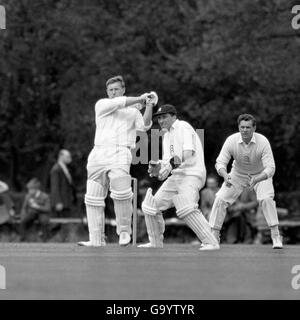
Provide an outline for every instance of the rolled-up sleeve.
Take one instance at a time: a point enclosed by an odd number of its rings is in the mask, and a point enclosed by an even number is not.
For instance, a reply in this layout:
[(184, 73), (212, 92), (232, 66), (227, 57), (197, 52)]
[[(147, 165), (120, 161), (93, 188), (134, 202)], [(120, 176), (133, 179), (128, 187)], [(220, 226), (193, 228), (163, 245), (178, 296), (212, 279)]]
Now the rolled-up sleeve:
[(107, 98), (103, 99), (101, 99), (96, 103), (95, 108), (96, 116), (99, 117), (104, 117), (114, 112), (118, 109), (123, 108), (125, 108), (126, 104), (126, 96), (120, 96), (122, 97), (118, 97), (111, 99)]
[(193, 132), (189, 129), (187, 128), (183, 128), (182, 132), (183, 138), (183, 144), (182, 151), (189, 151), (187, 150), (195, 151), (196, 147), (195, 146), (195, 139), (196, 139)]
[(152, 126), (153, 124), (152, 120), (148, 126), (145, 125), (144, 119), (141, 113), (137, 109), (137, 114), (135, 123), (136, 129), (136, 130), (146, 132), (144, 131), (148, 131)]
[(223, 169), (227, 170), (227, 166), (230, 160), (232, 155), (230, 150), (232, 148), (230, 140), (227, 138), (222, 148), (218, 157), (217, 156), (215, 167), (218, 173), (219, 173), (219, 170), (223, 168)]
[(262, 156), (262, 161), (264, 169), (263, 172), (267, 174), (268, 178), (270, 178), (274, 175), (276, 167), (271, 147), (269, 142), (266, 142), (265, 146), (263, 147)]

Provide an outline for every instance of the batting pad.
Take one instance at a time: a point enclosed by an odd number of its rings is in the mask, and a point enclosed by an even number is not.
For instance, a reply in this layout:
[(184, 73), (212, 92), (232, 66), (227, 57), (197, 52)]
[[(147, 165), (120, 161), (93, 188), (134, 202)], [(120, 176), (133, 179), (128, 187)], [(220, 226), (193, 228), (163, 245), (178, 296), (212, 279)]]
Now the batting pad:
[(103, 245), (105, 242), (105, 231), (104, 233), (105, 224), (104, 207), (97, 207), (86, 205), (87, 217), (89, 233), (89, 237), (91, 244), (91, 245), (96, 246)]
[(163, 247), (163, 236), (165, 229), (165, 223), (163, 217), (161, 213), (157, 208), (155, 199), (152, 193), (152, 189), (148, 187), (144, 201), (142, 203), (142, 209), (144, 213), (147, 231), (149, 240), (153, 247)]
[(152, 215), (145, 214), (145, 220), (148, 236), (150, 242), (153, 247), (163, 247), (163, 236), (165, 229), (165, 225), (164, 220), (161, 213), (158, 214), (154, 216)]
[(204, 244), (209, 244), (218, 245), (218, 241), (211, 232), (211, 228), (209, 224), (199, 209), (196, 203), (191, 203), (191, 200), (185, 195), (177, 195), (172, 198), (175, 206), (177, 210), (176, 212), (179, 218), (183, 219), (186, 224), (190, 227), (200, 240)]
[(132, 215), (133, 211), (132, 200), (119, 200), (113, 199), (114, 203), (114, 208), (116, 217), (117, 227), (117, 233), (118, 235), (122, 232), (124, 231), (129, 233), (130, 234), (132, 233), (131, 226)]
[(212, 229), (221, 230), (222, 226), (226, 216), (227, 211), (226, 210), (228, 206), (228, 203), (223, 200), (219, 197), (217, 196), (214, 201), (212, 209), (210, 214), (209, 223)]
[(157, 208), (155, 199), (153, 195), (152, 194), (152, 189), (150, 188), (148, 188), (144, 201), (142, 203), (142, 209), (145, 214), (150, 215), (155, 215), (158, 213), (158, 209)]
[(131, 176), (129, 175), (125, 175), (120, 177), (111, 179), (110, 184), (111, 198), (117, 200), (126, 200), (130, 199), (131, 200), (133, 195), (131, 187)]
[(85, 204), (87, 205), (99, 207), (103, 207), (105, 206), (104, 190), (101, 184), (93, 180), (88, 180), (87, 183), (87, 185), (85, 197)]
[(268, 225), (270, 227), (274, 226), (279, 225), (278, 216), (276, 206), (276, 202), (271, 198), (266, 198), (261, 201), (262, 210)]
[(104, 210), (105, 204), (104, 199), (104, 190), (101, 184), (93, 180), (87, 180), (87, 188), (85, 198), (88, 226), (89, 232), (89, 236), (91, 244), (97, 246), (102, 245), (105, 241), (105, 231), (104, 233), (105, 225), (105, 221)]

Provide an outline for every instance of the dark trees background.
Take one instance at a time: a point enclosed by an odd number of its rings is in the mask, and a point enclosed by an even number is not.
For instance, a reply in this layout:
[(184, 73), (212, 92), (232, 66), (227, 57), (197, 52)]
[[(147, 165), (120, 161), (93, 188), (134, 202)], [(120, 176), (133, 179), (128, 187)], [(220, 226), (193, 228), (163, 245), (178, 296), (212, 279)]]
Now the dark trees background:
[[(6, 8), (7, 30), (0, 30), (0, 168), (1, 180), (6, 180), (15, 190), (21, 190), (29, 177), (38, 176), (46, 184), (49, 169), (55, 160), (58, 150), (63, 147), (71, 150), (74, 158), (73, 164), (78, 184), (84, 190), (86, 158), (93, 145), (94, 129), (94, 103), (105, 94), (105, 82), (107, 78), (116, 74), (122, 74), (126, 81), (128, 95), (138, 94), (155, 89), (160, 97), (160, 103), (172, 103), (178, 107), (181, 117), (189, 121), (197, 128), (205, 128), (205, 155), (208, 172), (214, 172), (215, 160), (226, 137), (237, 130), (236, 117), (243, 112), (253, 113), (258, 118), (258, 131), (266, 135), (271, 142), (277, 166), (277, 171), (274, 180), (277, 191), (290, 193), (299, 190), (300, 186), (300, 104), (300, 30), (293, 30), (291, 26), (292, 15), (291, 10), (296, 1), (280, 0), (197, 0), (151, 0), (85, 0), (81, 1), (61, 0), (10, 0), (0, 2)], [(140, 166), (136, 166), (136, 177), (146, 174)]]

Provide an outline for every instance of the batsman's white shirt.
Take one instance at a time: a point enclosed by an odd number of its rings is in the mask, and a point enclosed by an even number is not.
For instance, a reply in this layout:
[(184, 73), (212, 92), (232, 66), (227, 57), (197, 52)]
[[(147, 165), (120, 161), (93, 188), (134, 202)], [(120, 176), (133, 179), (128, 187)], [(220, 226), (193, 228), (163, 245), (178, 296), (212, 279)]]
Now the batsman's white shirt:
[(177, 119), (173, 124), (170, 129), (166, 132), (163, 138), (163, 161), (168, 160), (175, 155), (179, 157), (182, 162), (183, 156), (183, 152), (189, 150), (193, 151), (193, 155), (190, 160), (188, 165), (183, 162), (178, 168), (172, 171), (172, 175), (179, 175), (194, 176), (199, 177), (204, 184), (206, 177), (206, 169), (205, 165), (203, 148), (199, 137), (196, 132), (190, 124), (185, 121), (179, 120)]
[(89, 156), (87, 166), (89, 179), (97, 180), (104, 173), (113, 169), (121, 169), (128, 173), (129, 173), (130, 165), (132, 160), (131, 149), (135, 148), (136, 136), (136, 130), (145, 131), (151, 128), (152, 124), (151, 122), (149, 126), (145, 126), (143, 117), (139, 110), (133, 107), (126, 107), (126, 96), (121, 97), (100, 99), (95, 106), (95, 113), (96, 129), (94, 143), (94, 147)]
[(245, 144), (242, 139), (241, 135), (239, 132), (232, 135), (227, 138), (216, 161), (216, 168), (218, 172), (222, 168), (226, 169), (231, 157), (234, 159), (232, 167), (232, 171), (241, 174), (245, 174), (256, 175), (265, 172), (270, 179), (275, 173), (275, 164), (271, 147), (269, 142), (267, 138), (261, 134), (254, 132), (251, 140), (249, 144)]
[(136, 131), (146, 131), (152, 127), (152, 122), (149, 126), (145, 126), (143, 117), (139, 110), (133, 107), (125, 107), (127, 97), (123, 96), (111, 99), (107, 98), (105, 99), (101, 99), (96, 103), (95, 107), (96, 127), (95, 140), (94, 142), (95, 146), (112, 146), (112, 145), (129, 147), (131, 149), (135, 149), (136, 135)]

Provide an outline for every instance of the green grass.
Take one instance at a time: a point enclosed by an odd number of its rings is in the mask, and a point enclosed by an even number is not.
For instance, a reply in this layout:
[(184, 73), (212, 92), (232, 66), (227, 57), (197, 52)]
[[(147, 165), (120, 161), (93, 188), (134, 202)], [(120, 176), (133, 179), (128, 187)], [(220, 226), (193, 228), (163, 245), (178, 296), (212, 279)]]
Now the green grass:
[(251, 245), (223, 245), (220, 251), (202, 252), (198, 251), (198, 246), (186, 244), (166, 244), (163, 249), (141, 249), (134, 247), (120, 247), (114, 244), (109, 245), (103, 248), (89, 248), (79, 247), (74, 244), (40, 244), (0, 243), (0, 264), (6, 268), (7, 278), (7, 290), (0, 290), (0, 299), (84, 299), (117, 300), (121, 299), (132, 300), (157, 300), (166, 299), (170, 300), (235, 299), (300, 299), (300, 291), (293, 290), (291, 285), (292, 277), (291, 270), (294, 265), (300, 265), (300, 253), (299, 246), (287, 246), (282, 250), (273, 250), (270, 245), (259, 246)]

